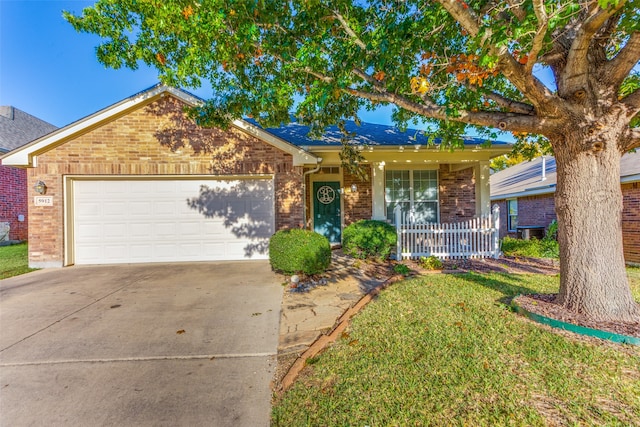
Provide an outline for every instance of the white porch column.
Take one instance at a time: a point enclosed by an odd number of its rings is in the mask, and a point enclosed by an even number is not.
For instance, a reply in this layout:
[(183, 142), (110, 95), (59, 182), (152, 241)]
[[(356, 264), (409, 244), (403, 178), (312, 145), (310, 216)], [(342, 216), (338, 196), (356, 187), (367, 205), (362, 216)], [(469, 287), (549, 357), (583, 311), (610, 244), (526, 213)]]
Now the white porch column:
[(489, 161), (483, 161), (479, 161), (474, 168), (476, 191), (476, 216), (487, 215), (491, 213), (490, 190), (490, 170)]
[(385, 203), (385, 172), (384, 168), (385, 164), (384, 162), (374, 162), (372, 165), (372, 219), (377, 220), (386, 220)]

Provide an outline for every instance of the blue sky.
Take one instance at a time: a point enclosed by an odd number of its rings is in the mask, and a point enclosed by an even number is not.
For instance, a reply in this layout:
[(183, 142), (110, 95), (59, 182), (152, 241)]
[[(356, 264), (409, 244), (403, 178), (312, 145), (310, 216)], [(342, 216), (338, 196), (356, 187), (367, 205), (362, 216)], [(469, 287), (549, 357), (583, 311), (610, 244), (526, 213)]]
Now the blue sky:
[[(64, 126), (149, 87), (157, 83), (157, 73), (150, 68), (142, 67), (135, 71), (127, 69), (114, 70), (106, 68), (96, 60), (95, 49), (101, 39), (93, 34), (77, 33), (62, 17), (63, 10), (79, 13), (84, 7), (92, 5), (93, 1), (77, 0), (0, 0), (0, 105), (11, 105), (57, 126)], [(362, 120), (374, 123), (390, 124), (390, 109), (375, 113), (362, 113)], [(210, 93), (210, 89), (204, 87), (193, 93), (206, 98)]]
[(91, 5), (92, 1), (74, 0), (59, 1), (55, 0), (0, 0), (0, 105), (11, 105), (57, 126), (64, 126), (157, 83), (156, 73), (152, 70), (144, 68), (134, 71), (126, 69), (115, 70), (106, 68), (98, 62), (95, 56), (95, 48), (99, 42), (99, 36), (77, 33), (62, 17), (62, 9), (78, 13), (85, 7)]

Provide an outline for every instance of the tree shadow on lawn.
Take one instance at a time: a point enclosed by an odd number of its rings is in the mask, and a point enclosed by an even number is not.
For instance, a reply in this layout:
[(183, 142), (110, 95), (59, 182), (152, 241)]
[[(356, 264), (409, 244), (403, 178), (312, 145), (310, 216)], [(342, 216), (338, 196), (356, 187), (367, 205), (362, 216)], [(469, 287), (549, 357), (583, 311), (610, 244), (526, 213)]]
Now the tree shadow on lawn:
[[(472, 272), (463, 275), (464, 279), (492, 290), (502, 293), (504, 296), (498, 299), (497, 301), (504, 304), (510, 304), (513, 298), (521, 294), (535, 294), (540, 293), (540, 290), (535, 290), (517, 283), (526, 282), (525, 277), (512, 274), (492, 274), (490, 277), (486, 275)], [(500, 277), (509, 278), (510, 281), (516, 282), (516, 284), (503, 280), (496, 279), (496, 277)]]

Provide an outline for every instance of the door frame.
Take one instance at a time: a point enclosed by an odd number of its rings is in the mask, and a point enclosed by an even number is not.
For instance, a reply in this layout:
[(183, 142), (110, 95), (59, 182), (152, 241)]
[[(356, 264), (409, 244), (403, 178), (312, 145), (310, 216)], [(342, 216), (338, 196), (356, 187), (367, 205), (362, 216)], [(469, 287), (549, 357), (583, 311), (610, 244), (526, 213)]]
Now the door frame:
[[(314, 173), (309, 176), (309, 182), (307, 198), (310, 208), (311, 230), (315, 230), (315, 220), (314, 197), (313, 187), (315, 182), (330, 181), (338, 182), (340, 189), (339, 193), (340, 205), (340, 218), (341, 238), (342, 240), (342, 232), (344, 229), (344, 207), (343, 186), (344, 188), (343, 179), (343, 170), (342, 166), (323, 165), (326, 167), (339, 167), (339, 173)], [(329, 243), (335, 243), (334, 241)]]

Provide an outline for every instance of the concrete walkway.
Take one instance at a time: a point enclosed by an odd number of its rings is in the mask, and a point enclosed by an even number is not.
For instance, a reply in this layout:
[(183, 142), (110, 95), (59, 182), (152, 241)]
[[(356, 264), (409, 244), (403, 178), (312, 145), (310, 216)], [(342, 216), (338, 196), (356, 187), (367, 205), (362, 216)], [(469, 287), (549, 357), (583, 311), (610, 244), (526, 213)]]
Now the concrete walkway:
[(328, 286), (318, 286), (305, 293), (285, 291), (283, 298), (278, 351), (279, 357), (291, 354), (301, 354), (323, 334), (331, 331), (342, 314), (356, 303), (367, 293), (388, 279), (388, 275), (377, 276), (360, 268), (363, 262), (344, 255), (341, 250), (334, 250), (332, 254), (332, 261), (330, 269), (326, 274), (329, 278)]

